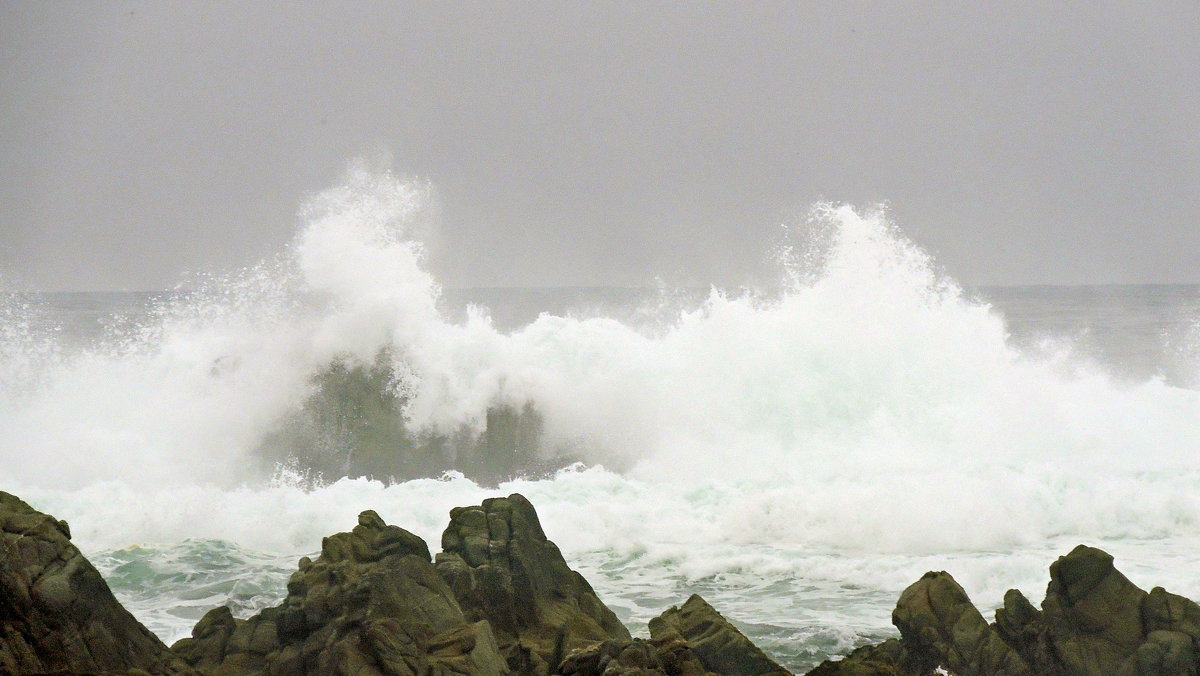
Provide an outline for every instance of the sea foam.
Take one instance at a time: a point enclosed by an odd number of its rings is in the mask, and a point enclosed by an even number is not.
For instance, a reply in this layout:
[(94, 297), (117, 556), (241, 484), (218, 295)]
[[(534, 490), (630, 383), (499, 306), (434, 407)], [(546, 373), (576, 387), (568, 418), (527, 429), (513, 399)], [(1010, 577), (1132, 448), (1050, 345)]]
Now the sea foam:
[[(1031, 353), (1012, 347), (1002, 315), (963, 291), (880, 210), (822, 204), (789, 230), (779, 252), (779, 289), (764, 294), (712, 292), (655, 324), (545, 314), (513, 331), (497, 330), (483, 307), (454, 322), (439, 310), (439, 286), (424, 266), (419, 234), (430, 227), (430, 187), (355, 167), (344, 185), (315, 196), (303, 210), (303, 222), (287, 250), (249, 269), (192, 280), (189, 290), (165, 296), (145, 321), (121, 324), (93, 346), (67, 349), (52, 332), (33, 332), (35, 307), (10, 300), (1, 310), (0, 486), (67, 520), (84, 550), (104, 556), (111, 579), (125, 580), (122, 566), (187, 567), (188, 542), (220, 542), (268, 557), (269, 579), (369, 508), (436, 544), (450, 507), (518, 490), (537, 505), (549, 534), (627, 621), (643, 620), (700, 588), (725, 612), (764, 624), (781, 651), (789, 640), (813, 640), (832, 651), (854, 637), (886, 631), (887, 609), (898, 591), (928, 568), (950, 568), (977, 601), (994, 604), (1009, 585), (1039, 599), (1047, 562), (1079, 541), (1106, 546), (1152, 583), (1195, 597), (1200, 588), (1184, 573), (1200, 562), (1200, 392), (1156, 379), (1125, 384), (1067, 350)], [(576, 464), (555, 474), (486, 487), (458, 474), (404, 481), (315, 475), (263, 455), (263, 442), (313, 395), (315, 378), (335, 362), (366, 365), (388, 360), (388, 393), (404, 403), (397, 413), (413, 435), (479, 434), (494, 407), (535, 410), (542, 425), (538, 454)], [(180, 636), (194, 619), (182, 581), (165, 602), (136, 597), (159, 633)], [(201, 606), (242, 593), (217, 585)], [(151, 554), (123, 557), (115, 552), (136, 544)], [(842, 637), (816, 636), (822, 626)]]

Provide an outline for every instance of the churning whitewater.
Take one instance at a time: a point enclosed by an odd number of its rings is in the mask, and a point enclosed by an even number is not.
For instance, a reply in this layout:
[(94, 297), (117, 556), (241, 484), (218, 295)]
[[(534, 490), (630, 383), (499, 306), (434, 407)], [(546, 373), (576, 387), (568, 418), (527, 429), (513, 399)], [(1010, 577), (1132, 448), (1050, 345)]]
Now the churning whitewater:
[[(1031, 350), (1014, 347), (1001, 314), (958, 288), (879, 211), (821, 204), (776, 247), (780, 288), (767, 294), (712, 292), (695, 303), (648, 308), (637, 321), (595, 315), (546, 313), (513, 330), (498, 329), (483, 306), (453, 320), (424, 264), (420, 236), (431, 227), (430, 187), (355, 168), (345, 184), (310, 199), (295, 239), (280, 255), (242, 272), (204, 277), (157, 301), (146, 316), (109, 318), (104, 335), (80, 344), (48, 320), (35, 295), (8, 293), (0, 305), (0, 487), (69, 522), (76, 539), (134, 613), (168, 642), (187, 633), (204, 610), (228, 602), (241, 615), (277, 602), (297, 556), (317, 550), (321, 536), (347, 528), (368, 508), (436, 544), (450, 508), (519, 490), (537, 506), (547, 533), (625, 622), (641, 623), (697, 590), (788, 664), (803, 665), (891, 632), (886, 620), (897, 593), (927, 569), (949, 569), (979, 604), (992, 608), (1009, 586), (1040, 598), (1045, 563), (1081, 541), (1106, 548), (1135, 582), (1150, 580), (1188, 597), (1199, 596), (1200, 524), (1200, 378), (1120, 380), (1069, 348)], [(395, 429), (408, 445), (375, 447), (366, 473), (361, 442), (313, 411), (341, 410), (350, 389), (329, 389), (330, 374), (359, 373)], [(479, 440), (499, 410), (535, 432), (499, 488), (463, 469), (466, 455), (496, 451)], [(402, 455), (435, 449), (446, 473), (419, 471)]]

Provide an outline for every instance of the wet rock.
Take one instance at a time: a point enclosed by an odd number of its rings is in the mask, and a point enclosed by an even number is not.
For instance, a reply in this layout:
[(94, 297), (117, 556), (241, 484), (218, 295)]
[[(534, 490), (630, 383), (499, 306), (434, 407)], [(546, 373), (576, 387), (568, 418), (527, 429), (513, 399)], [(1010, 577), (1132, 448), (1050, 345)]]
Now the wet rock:
[(0, 491), (0, 673), (22, 674), (45, 673), (123, 673), (135, 670), (157, 674), (185, 674), (194, 673), (118, 603), (100, 575), (71, 542), (68, 524), (38, 512), (15, 496)]
[(908, 667), (919, 673), (941, 667), (959, 676), (1021, 676), (1032, 674), (1028, 664), (992, 630), (958, 583), (947, 572), (927, 572), (922, 578), (904, 591), (893, 614), (893, 624), (899, 629)]
[(610, 639), (629, 641), (629, 632), (600, 600), (584, 578), (569, 568), (557, 546), (546, 538), (532, 504), (520, 494), (485, 500), (480, 506), (454, 508), (451, 512), (451, 522), (442, 537), (443, 552), (437, 556), (436, 570), (448, 584), (470, 621), (488, 620), (491, 624), (510, 668), (518, 674), (547, 674), (573, 650)]
[(1142, 612), (1144, 629), (1148, 632), (1163, 630), (1184, 633), (1200, 645), (1200, 605), (1184, 597), (1169, 593), (1161, 587), (1154, 587), (1143, 603)]
[(573, 652), (561, 663), (555, 673), (565, 676), (712, 676), (694, 656), (684, 642), (676, 640), (662, 641), (635, 639), (629, 641), (612, 640), (601, 642)]
[(195, 626), (192, 637), (176, 643), (173, 650), (203, 673), (224, 675), (263, 674), (286, 676), (305, 674), (406, 675), (429, 674), (497, 675), (507, 673), (488, 622), (468, 622), (452, 593), (433, 568), (427, 546), (420, 538), (398, 527), (386, 525), (377, 514), (369, 510), (359, 515), (359, 523), (352, 531), (324, 538), (321, 555), (314, 561), (304, 560), (288, 582), (288, 595), (279, 607), (267, 609), (247, 620), (234, 619), (224, 607), (211, 611)]
[(898, 639), (888, 639), (880, 644), (863, 646), (853, 651), (842, 660), (826, 660), (809, 672), (805, 676), (899, 676), (908, 673), (899, 666), (903, 659), (903, 649)]
[(992, 626), (986, 627), (960, 587), (945, 573), (929, 573), (903, 593), (892, 620), (901, 633), (901, 639), (861, 648), (842, 660), (825, 662), (809, 673), (819, 676), (893, 674), (924, 676), (939, 667), (959, 676), (974, 674), (1036, 674), (1040, 676), (1154, 676), (1200, 674), (1200, 605), (1157, 587), (1148, 594), (1133, 584), (1113, 566), (1113, 558), (1101, 550), (1080, 545), (1050, 566), (1051, 581), (1040, 611), (1017, 590), (1009, 590)]
[[(415, 434), (405, 426), (403, 412), (408, 400), (395, 385), (401, 377), (393, 351), (384, 349), (368, 362), (344, 357), (333, 361), (311, 378), (311, 393), (295, 413), (284, 417), (263, 440), (258, 451), (264, 471), (271, 471), (277, 463), (295, 464), (300, 471), (329, 477), (362, 476), (409, 479), (439, 476), (447, 470), (457, 470), (477, 481), (493, 485), (522, 473), (552, 471), (571, 463), (567, 457), (549, 461), (540, 451), (543, 418), (530, 406), (493, 405), (487, 411), (482, 432), (467, 426), (448, 434)], [(236, 365), (224, 363), (214, 365), (214, 378)]]
[(692, 595), (682, 606), (670, 608), (658, 617), (650, 621), (649, 627), (652, 638), (659, 641), (680, 640), (686, 644), (706, 670), (725, 676), (791, 675), (790, 673), (769, 658), (757, 647), (710, 605), (697, 595)]
[(1058, 658), (1067, 674), (1083, 674), (1116, 673), (1118, 669), (1127, 671), (1131, 668), (1132, 658), (1145, 637), (1142, 620), (1142, 606), (1148, 595), (1115, 569), (1112, 556), (1098, 549), (1080, 545), (1050, 566), (1051, 579), (1043, 605), (1045, 623)]
[(1020, 655), (1028, 663), (1035, 674), (1052, 675), (1062, 673), (1062, 668), (1053, 645), (1042, 613), (1018, 590), (1010, 589), (1005, 594), (1003, 607), (995, 611), (996, 622), (992, 626), (999, 636)]

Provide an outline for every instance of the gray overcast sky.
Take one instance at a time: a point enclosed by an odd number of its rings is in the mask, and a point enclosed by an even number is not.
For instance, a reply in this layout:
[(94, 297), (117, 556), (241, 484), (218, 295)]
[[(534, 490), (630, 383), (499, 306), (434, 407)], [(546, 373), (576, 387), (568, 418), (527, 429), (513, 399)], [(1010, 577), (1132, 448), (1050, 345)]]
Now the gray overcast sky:
[(861, 204), (886, 199), (905, 230), (965, 283), (1200, 282), (1200, 2), (915, 3), (794, 2), (662, 3), (126, 2), (99, 3), (1, 2), (0, 10), (0, 269), (32, 286), (50, 289), (156, 289), (174, 285), (182, 272), (243, 266), (279, 249), (290, 237), (303, 196), (335, 183), (350, 157), (389, 151), (397, 170), (427, 178), (437, 187), (442, 217), (430, 264), (447, 286), (643, 284), (657, 276), (676, 283), (739, 283), (760, 266), (779, 226), (819, 198)]

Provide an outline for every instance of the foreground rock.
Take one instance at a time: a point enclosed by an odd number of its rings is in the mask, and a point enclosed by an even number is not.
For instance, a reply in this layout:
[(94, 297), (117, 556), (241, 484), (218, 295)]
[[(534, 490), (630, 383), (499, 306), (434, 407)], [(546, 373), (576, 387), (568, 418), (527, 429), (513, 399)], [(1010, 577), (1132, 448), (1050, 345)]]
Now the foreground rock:
[(578, 649), (567, 656), (555, 673), (568, 676), (792, 676), (789, 672), (770, 659), (730, 623), (698, 595), (693, 595), (680, 607), (673, 607), (648, 623), (652, 639), (608, 640)]
[(692, 653), (707, 670), (726, 676), (790, 676), (790, 673), (772, 660), (698, 595), (692, 595), (680, 608), (672, 607), (648, 624), (652, 639), (663, 642), (682, 641), (688, 645)]
[[(212, 676), (330, 674), (377, 676), (790, 676), (698, 595), (649, 622), (650, 639), (634, 639), (544, 534), (532, 504), (516, 494), (453, 510), (435, 565), (425, 541), (366, 510), (353, 530), (325, 538), (317, 561), (302, 558), (282, 604), (246, 620), (234, 619), (226, 607), (211, 611), (170, 651), (121, 607), (99, 575), (70, 542), (67, 524), (34, 510), (15, 497), (0, 492), (0, 674), (148, 674)], [(839, 661), (827, 661), (808, 673), (815, 676), (1033, 676), (1200, 676), (1200, 605), (1156, 587), (1147, 594), (1121, 575), (1106, 552), (1082, 545), (1050, 566), (1050, 582), (1040, 609), (1011, 589), (989, 625), (949, 573), (931, 571), (903, 592), (892, 617), (901, 637), (861, 648)]]
[(318, 560), (301, 559), (299, 569), (288, 582), (288, 595), (281, 606), (265, 610), (248, 620), (234, 619), (224, 607), (209, 612), (194, 628), (193, 637), (176, 643), (172, 649), (202, 673), (224, 675), (263, 674), (286, 676), (305, 674), (388, 675), (400, 676), (434, 674), (492, 675), (508, 673), (487, 621), (468, 622), (449, 588), (433, 569), (427, 545), (420, 538), (396, 526), (387, 526), (377, 514), (368, 510), (359, 516), (359, 523), (351, 532), (325, 537)]
[(1081, 545), (1052, 564), (1046, 596), (1040, 612), (1016, 589), (1005, 594), (1004, 607), (996, 611), (996, 621), (989, 625), (972, 605), (962, 589), (946, 572), (928, 573), (903, 593), (892, 618), (902, 638), (862, 648), (840, 661), (824, 663), (809, 673), (813, 676), (867, 676), (889, 674), (924, 676), (940, 668), (957, 676), (1023, 676), (1029, 674), (1052, 676), (1158, 676), (1200, 674), (1200, 605), (1157, 587), (1148, 594), (1134, 585), (1113, 566), (1113, 558), (1105, 552)]
[(442, 537), (443, 552), (436, 557), (437, 571), (448, 584), (470, 621), (490, 621), (509, 669), (519, 674), (548, 674), (572, 651), (605, 640), (630, 641), (630, 633), (601, 601), (584, 578), (569, 568), (557, 546), (546, 538), (532, 504), (520, 494), (487, 500), (478, 506), (457, 508), (451, 511), (451, 522)]
[(634, 639), (627, 641), (609, 640), (579, 649), (571, 653), (558, 667), (555, 673), (565, 676), (708, 676), (713, 673), (705, 669), (683, 641), (664, 641)]
[(68, 524), (35, 510), (15, 496), (0, 491), (0, 674), (60, 673), (65, 674), (93, 673), (98, 674), (124, 673), (134, 669), (156, 674), (183, 674), (194, 673), (118, 603), (100, 575), (71, 542)]

